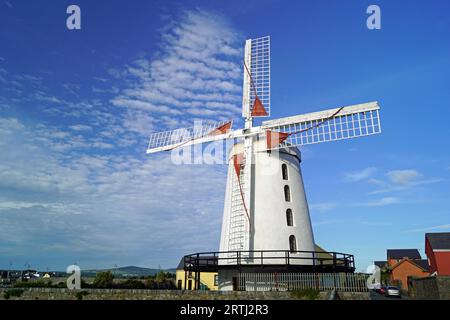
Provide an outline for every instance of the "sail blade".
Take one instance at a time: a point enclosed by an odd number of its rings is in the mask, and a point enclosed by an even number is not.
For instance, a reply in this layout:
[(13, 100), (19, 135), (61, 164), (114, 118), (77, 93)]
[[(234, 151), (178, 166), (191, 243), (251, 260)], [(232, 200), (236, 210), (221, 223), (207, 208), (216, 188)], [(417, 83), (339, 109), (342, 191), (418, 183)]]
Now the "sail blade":
[(183, 128), (167, 131), (154, 133), (150, 135), (149, 143), (147, 150), (147, 154), (163, 151), (168, 151), (180, 147), (200, 143), (206, 143), (211, 141), (215, 141), (226, 138), (225, 136), (230, 132), (232, 125), (232, 121), (230, 120), (218, 122), (205, 121), (188, 128)]
[(285, 133), (289, 134), (286, 140), (277, 147), (279, 148), (286, 146), (296, 146), (314, 144), (377, 134), (381, 133), (381, 126), (379, 113), (380, 107), (376, 101), (367, 103), (343, 107), (317, 112), (290, 117), (267, 121), (262, 122), (262, 129), (280, 133)]
[(270, 36), (267, 36), (259, 38), (247, 40), (245, 45), (244, 66), (243, 99), (243, 110), (242, 114), (244, 118), (253, 117), (270, 117), (270, 111), (271, 102), (270, 91)]

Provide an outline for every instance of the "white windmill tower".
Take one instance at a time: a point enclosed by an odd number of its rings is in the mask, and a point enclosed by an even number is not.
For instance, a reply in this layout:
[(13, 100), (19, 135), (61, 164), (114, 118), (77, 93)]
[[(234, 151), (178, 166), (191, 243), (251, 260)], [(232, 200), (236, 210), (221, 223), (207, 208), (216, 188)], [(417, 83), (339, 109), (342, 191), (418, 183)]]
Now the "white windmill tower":
[[(240, 267), (263, 264), (276, 266), (287, 263), (291, 266), (316, 266), (317, 260), (314, 250), (314, 239), (300, 166), (301, 156), (298, 146), (352, 138), (381, 133), (378, 102), (372, 102), (261, 122), (260, 126), (253, 127), (253, 118), (270, 116), (270, 36), (247, 40), (245, 46), (242, 114), (245, 120), (244, 129), (231, 130), (232, 121), (210, 122), (194, 127), (156, 133), (151, 135), (147, 153), (172, 150), (176, 148), (226, 139), (234, 139), (238, 142), (231, 148), (228, 159), (229, 163), (220, 246), (220, 253), (212, 253), (214, 266), (226, 269), (236, 265)], [(186, 262), (187, 265), (209, 265), (209, 258), (196, 254), (193, 259)]]

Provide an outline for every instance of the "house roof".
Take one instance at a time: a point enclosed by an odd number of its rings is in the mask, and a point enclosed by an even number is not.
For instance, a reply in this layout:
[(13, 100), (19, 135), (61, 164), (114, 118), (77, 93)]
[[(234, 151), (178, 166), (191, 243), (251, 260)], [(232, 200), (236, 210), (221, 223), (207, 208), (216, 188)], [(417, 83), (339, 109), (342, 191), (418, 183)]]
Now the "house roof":
[(410, 259), (421, 259), (421, 255), (417, 249), (388, 249), (387, 252), (387, 259), (401, 259), (406, 257)]
[(450, 249), (450, 232), (446, 232), (448, 233), (426, 233), (425, 237), (429, 240), (428, 241), (430, 245), (433, 250), (438, 249)]
[(411, 261), (420, 267), (424, 270), (429, 271), (429, 265), (428, 260), (424, 259), (420, 259), (422, 260), (412, 260), (414, 261)]
[[(199, 265), (208, 263), (210, 264), (213, 262), (217, 263), (218, 259), (218, 257), (216, 256), (211, 256), (200, 256), (198, 260)], [(177, 270), (184, 270), (184, 257), (182, 257), (176, 269)], [(190, 260), (193, 261), (195, 260)]]
[(374, 261), (374, 264), (379, 267), (382, 268), (386, 266), (387, 265), (387, 261)]
[(429, 261), (421, 259), (415, 260), (407, 258), (402, 258), (400, 261), (390, 268), (392, 270), (396, 268), (402, 264), (408, 262), (414, 265), (415, 265), (423, 270), (428, 272), (429, 271), (429, 267), (428, 262)]
[(176, 270), (180, 270), (184, 269), (184, 257), (182, 257), (176, 269)]

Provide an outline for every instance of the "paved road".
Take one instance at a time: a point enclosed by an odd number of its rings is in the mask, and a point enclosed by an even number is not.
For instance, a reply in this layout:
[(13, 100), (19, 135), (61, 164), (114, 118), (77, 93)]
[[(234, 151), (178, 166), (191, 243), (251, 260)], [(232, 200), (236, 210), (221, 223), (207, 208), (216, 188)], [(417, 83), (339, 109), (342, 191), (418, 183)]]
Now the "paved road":
[(385, 295), (381, 294), (379, 294), (371, 290), (370, 293), (370, 299), (373, 300), (406, 300), (410, 299), (408, 296), (402, 295), (401, 299), (394, 297), (386, 297)]

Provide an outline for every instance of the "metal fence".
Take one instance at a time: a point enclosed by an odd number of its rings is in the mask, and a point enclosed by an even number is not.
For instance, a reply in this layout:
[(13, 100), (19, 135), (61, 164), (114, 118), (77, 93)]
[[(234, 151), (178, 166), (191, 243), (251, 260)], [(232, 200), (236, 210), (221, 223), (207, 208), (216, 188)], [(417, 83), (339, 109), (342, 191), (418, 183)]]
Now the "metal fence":
[(321, 291), (327, 291), (335, 289), (342, 292), (368, 292), (367, 284), (368, 274), (356, 273), (278, 273), (240, 273), (238, 279), (238, 290), (243, 291), (283, 291), (309, 289), (315, 289)]
[(285, 270), (292, 272), (316, 272), (319, 270), (324, 273), (327, 268), (329, 272), (353, 272), (355, 268), (354, 265), (354, 256), (350, 254), (335, 252), (313, 251), (268, 250), (254, 250), (250, 251), (230, 251), (197, 253), (184, 256), (184, 271), (212, 272), (219, 270), (219, 266), (234, 266), (238, 267), (251, 266), (275, 266), (273, 265), (297, 267), (306, 266), (314, 270)]

